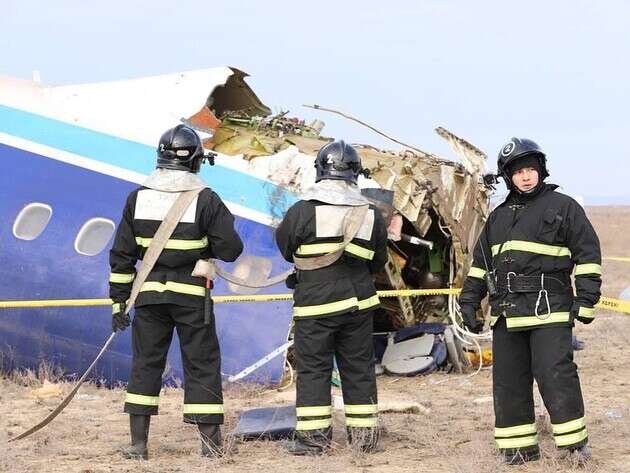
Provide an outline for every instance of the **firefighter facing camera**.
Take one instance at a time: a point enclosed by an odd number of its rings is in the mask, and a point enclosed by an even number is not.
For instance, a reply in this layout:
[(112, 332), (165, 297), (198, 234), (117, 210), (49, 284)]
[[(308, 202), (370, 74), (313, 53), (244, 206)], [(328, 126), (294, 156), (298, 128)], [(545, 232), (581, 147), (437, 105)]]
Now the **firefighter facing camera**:
[(463, 321), (472, 332), (480, 332), (484, 324), (476, 316), (482, 299), (489, 294), (493, 335), (493, 383), (496, 445), (508, 464), (516, 464), (540, 458), (535, 418), (532, 386), (535, 379), (550, 416), (555, 444), (566, 455), (582, 465), (590, 460), (582, 394), (576, 366), (573, 361), (572, 330), (575, 320), (588, 324), (594, 320), (596, 305), (600, 297), (601, 275), (601, 256), (599, 240), (582, 207), (573, 199), (556, 191), (558, 185), (544, 183), (548, 174), (546, 155), (533, 140), (513, 137), (498, 153), (498, 174), (504, 180), (509, 191), (506, 200), (491, 212), (475, 246), (472, 264), (459, 299)]
[[(243, 245), (234, 228), (234, 218), (217, 194), (211, 190), (197, 174), (204, 159), (212, 160), (212, 155), (205, 156), (200, 140), (195, 131), (185, 125), (179, 125), (162, 134), (157, 151), (157, 168), (139, 188), (129, 194), (110, 254), (110, 298), (114, 301), (112, 325), (113, 330), (124, 330), (131, 322), (133, 361), (123, 410), (130, 415), (131, 446), (122, 450), (126, 458), (147, 458), (147, 442), (151, 415), (157, 415), (163, 374), (174, 329), (176, 329), (180, 343), (184, 372), (184, 397), (183, 414), (184, 422), (197, 424), (202, 442), (202, 456), (220, 455), (222, 446), (220, 427), (224, 416), (220, 368), (220, 354), (213, 313), (206, 309), (208, 296), (204, 279), (190, 275), (198, 259), (218, 258), (224, 261), (233, 261), (242, 253)], [(194, 189), (202, 189), (185, 212), (141, 288), (136, 302), (133, 323), (125, 312), (125, 303), (129, 297), (136, 274), (136, 261), (143, 258), (164, 218), (180, 194)]]
[(359, 156), (354, 148), (343, 141), (335, 141), (320, 148), (315, 161), (316, 184), (295, 204), (288, 210), (276, 233), (276, 240), (283, 257), (296, 265), (297, 272), (294, 284), (293, 318), (295, 325), (295, 347), (297, 370), (297, 422), (294, 441), (287, 443), (288, 452), (297, 455), (320, 454), (330, 446), (332, 434), (331, 379), (334, 357), (337, 362), (341, 377), (346, 419), (347, 440), (358, 449), (369, 452), (375, 450), (378, 439), (377, 414), (378, 410), (372, 339), (373, 312), (380, 304), (371, 275), (383, 270), (386, 259), (387, 228), (380, 213), (361, 193), (357, 185), (358, 176), (364, 173)]

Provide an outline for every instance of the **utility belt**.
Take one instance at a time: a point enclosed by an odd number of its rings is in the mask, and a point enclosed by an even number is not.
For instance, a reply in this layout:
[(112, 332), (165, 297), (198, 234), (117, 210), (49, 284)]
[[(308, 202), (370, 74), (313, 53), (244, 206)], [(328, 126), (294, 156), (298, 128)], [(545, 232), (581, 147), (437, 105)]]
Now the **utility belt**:
[[(518, 275), (514, 272), (503, 273), (497, 272), (495, 276), (496, 280), (497, 289), (499, 293), (504, 295), (508, 293), (536, 293), (538, 294), (535, 306), (535, 316), (541, 320), (546, 320), (551, 314), (551, 308), (548, 293), (565, 293), (571, 290), (571, 285), (570, 276), (566, 273), (542, 273), (532, 276)], [(541, 303), (544, 300), (546, 310), (541, 313)]]
[(514, 272), (502, 273), (497, 271), (496, 276), (496, 281), (498, 292), (517, 293), (534, 293), (544, 291), (555, 293), (562, 293), (571, 289), (571, 285), (570, 276), (566, 273), (541, 273), (537, 275), (526, 276), (524, 275), (518, 275)]

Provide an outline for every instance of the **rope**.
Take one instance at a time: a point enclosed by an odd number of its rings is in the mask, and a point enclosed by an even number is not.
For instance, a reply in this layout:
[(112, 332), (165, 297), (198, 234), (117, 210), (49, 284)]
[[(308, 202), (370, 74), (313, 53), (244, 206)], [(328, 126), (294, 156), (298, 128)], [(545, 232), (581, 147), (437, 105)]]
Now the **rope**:
[[(111, 305), (112, 301), (108, 299), (54, 299), (50, 300), (8, 300), (0, 301), (0, 309), (31, 308), (72, 307), (101, 306)], [(212, 297), (214, 303), (264, 302), (292, 301), (293, 297), (291, 293), (282, 294), (229, 295), (216, 295)], [(458, 295), (461, 289), (457, 288), (446, 288), (442, 289), (421, 289), (387, 290), (377, 291), (378, 296), (382, 298), (399, 297), (414, 297), (440, 295)], [(601, 297), (595, 308), (617, 312), (630, 314), (630, 302), (606, 297)]]

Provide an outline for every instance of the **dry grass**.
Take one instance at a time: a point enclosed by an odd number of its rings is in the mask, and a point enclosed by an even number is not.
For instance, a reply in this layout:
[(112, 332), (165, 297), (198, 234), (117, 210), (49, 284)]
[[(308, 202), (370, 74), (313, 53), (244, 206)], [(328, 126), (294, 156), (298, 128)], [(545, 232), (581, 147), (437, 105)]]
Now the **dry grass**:
[[(0, 471), (65, 473), (130, 472), (191, 472), (212, 471), (239, 473), (264, 471), (345, 472), (499, 473), (504, 472), (550, 473), (563, 472), (630, 473), (630, 346), (630, 316), (612, 313), (599, 313), (596, 321), (589, 326), (578, 325), (576, 332), (587, 344), (586, 350), (576, 353), (586, 405), (586, 414), (594, 461), (587, 469), (573, 468), (568, 461), (559, 457), (551, 439), (549, 420), (544, 416), (538, 418), (543, 458), (538, 462), (518, 467), (506, 467), (496, 455), (493, 445), (493, 414), (491, 402), (483, 402), (491, 393), (491, 370), (484, 370), (474, 378), (452, 377), (450, 382), (438, 384), (447, 375), (436, 374), (420, 378), (378, 378), (380, 399), (392, 398), (416, 401), (431, 409), (431, 414), (381, 414), (382, 432), (379, 451), (373, 454), (365, 454), (346, 444), (343, 415), (335, 411), (333, 447), (327, 455), (320, 457), (293, 457), (284, 452), (277, 442), (260, 441), (239, 443), (237, 452), (218, 459), (207, 459), (199, 457), (200, 439), (196, 426), (181, 423), (182, 390), (169, 388), (162, 392), (161, 415), (152, 420), (149, 445), (150, 460), (146, 462), (123, 460), (116, 449), (128, 443), (128, 418), (122, 411), (123, 391), (101, 389), (94, 385), (85, 386), (63, 414), (44, 430), (16, 444), (7, 444), (6, 439), (42, 419), (60, 399), (35, 400), (27, 396), (41, 378), (39, 373), (27, 372), (0, 381)], [(630, 208), (595, 208), (588, 211), (600, 235), (605, 253), (611, 256), (627, 256)], [(239, 385), (226, 388), (225, 396), (227, 416), (224, 433), (233, 428), (241, 411), (252, 408), (290, 403), (294, 393), (264, 390), (261, 386)], [(605, 264), (605, 294), (614, 297), (630, 283), (630, 266), (611, 262)], [(226, 437), (228, 448), (235, 439)], [(64, 392), (70, 391), (70, 384), (64, 384)]]

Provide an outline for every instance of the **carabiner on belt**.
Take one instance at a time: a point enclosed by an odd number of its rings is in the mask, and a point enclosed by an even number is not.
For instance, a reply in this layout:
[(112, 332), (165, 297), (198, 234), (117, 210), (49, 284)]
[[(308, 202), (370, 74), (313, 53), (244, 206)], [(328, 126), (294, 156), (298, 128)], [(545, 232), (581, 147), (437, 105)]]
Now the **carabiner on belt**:
[[(541, 275), (541, 288), (539, 291), (538, 296), (535, 307), (535, 314), (538, 319), (543, 320), (548, 319), (551, 314), (550, 305), (547, 291), (544, 287), (544, 272)], [(547, 314), (541, 315), (538, 311), (541, 299), (544, 295), (547, 308)], [(509, 287), (509, 277), (508, 279), (508, 289)]]

